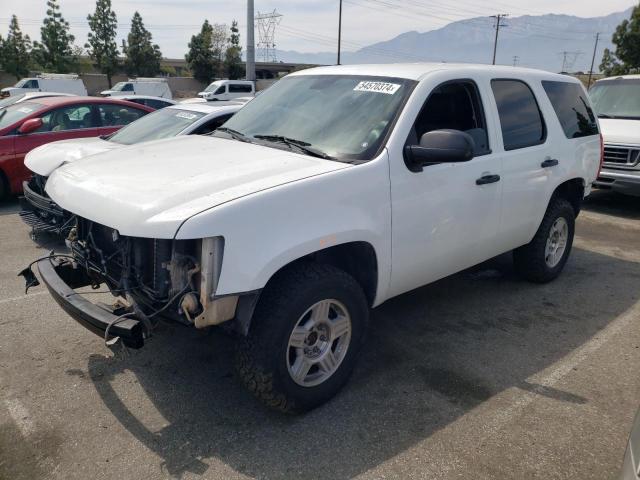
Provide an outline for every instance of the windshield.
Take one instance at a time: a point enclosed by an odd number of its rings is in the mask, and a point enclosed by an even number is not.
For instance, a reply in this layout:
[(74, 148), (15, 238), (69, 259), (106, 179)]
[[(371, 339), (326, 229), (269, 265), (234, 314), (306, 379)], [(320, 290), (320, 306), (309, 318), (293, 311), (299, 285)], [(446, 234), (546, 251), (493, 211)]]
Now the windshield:
[(18, 95), (12, 96), (2, 100), (0, 100), (0, 109), (2, 109), (8, 106), (16, 103), (20, 101), (24, 98), (26, 94), (23, 93)]
[(176, 135), (206, 115), (204, 113), (172, 108), (168, 108), (153, 112), (133, 122), (112, 135), (108, 140), (121, 144), (129, 145), (141, 142), (172, 137)]
[(24, 102), (12, 105), (0, 110), (0, 129), (7, 127), (23, 119), (42, 108), (42, 105), (34, 103)]
[(25, 84), (31, 79), (26, 78), (17, 82), (14, 86), (14, 87), (19, 88), (21, 88), (25, 86)]
[(369, 160), (377, 153), (387, 133), (400, 112), (406, 99), (417, 82), (411, 80), (396, 78), (337, 75), (304, 75), (287, 77), (275, 84), (264, 93), (248, 103), (232, 118), (224, 126), (251, 139), (270, 137), (282, 137), (302, 143), (338, 160)]
[(219, 82), (213, 82), (203, 91), (207, 92), (211, 92), (217, 90), (217, 88), (222, 84)]
[(599, 117), (604, 118), (640, 119), (640, 79), (621, 79), (617, 80), (610, 80), (598, 82), (590, 89), (589, 93), (595, 110)]
[(130, 83), (126, 82), (120, 82), (116, 84), (115, 84), (111, 90), (114, 91), (133, 91), (132, 86)]

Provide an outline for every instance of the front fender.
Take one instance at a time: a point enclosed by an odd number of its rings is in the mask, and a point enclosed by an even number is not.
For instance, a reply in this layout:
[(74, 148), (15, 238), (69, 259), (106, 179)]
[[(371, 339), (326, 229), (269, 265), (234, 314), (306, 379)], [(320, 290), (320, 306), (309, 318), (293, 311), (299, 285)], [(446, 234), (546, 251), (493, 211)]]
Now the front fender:
[(224, 258), (216, 295), (226, 295), (262, 289), (276, 272), (293, 261), (312, 253), (337, 245), (357, 241), (369, 243), (374, 249), (378, 260), (377, 304), (385, 299), (390, 278), (391, 234), (391, 217), (388, 158), (385, 150), (380, 157), (370, 162), (287, 184), (232, 201), (201, 213), (187, 220), (179, 229), (175, 238), (181, 239), (223, 236), (225, 240)]

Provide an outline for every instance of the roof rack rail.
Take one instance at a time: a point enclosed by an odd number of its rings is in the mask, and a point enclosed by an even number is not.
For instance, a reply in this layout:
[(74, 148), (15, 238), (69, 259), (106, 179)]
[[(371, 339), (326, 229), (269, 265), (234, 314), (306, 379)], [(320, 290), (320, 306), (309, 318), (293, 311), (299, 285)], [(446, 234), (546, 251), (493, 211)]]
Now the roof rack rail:
[(80, 78), (78, 74), (69, 74), (49, 73), (40, 73), (42, 74), (38, 74), (36, 78), (43, 79), (70, 79), (75, 80)]

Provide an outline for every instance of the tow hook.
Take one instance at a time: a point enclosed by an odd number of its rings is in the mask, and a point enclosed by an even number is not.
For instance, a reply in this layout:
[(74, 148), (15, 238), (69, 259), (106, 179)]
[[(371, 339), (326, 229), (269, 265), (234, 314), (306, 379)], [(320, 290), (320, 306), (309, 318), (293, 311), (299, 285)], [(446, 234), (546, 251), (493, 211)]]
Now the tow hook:
[(25, 290), (25, 296), (31, 287), (35, 287), (40, 285), (40, 283), (36, 276), (32, 270), (32, 266), (31, 264), (18, 273), (18, 276), (24, 277), (26, 283)]

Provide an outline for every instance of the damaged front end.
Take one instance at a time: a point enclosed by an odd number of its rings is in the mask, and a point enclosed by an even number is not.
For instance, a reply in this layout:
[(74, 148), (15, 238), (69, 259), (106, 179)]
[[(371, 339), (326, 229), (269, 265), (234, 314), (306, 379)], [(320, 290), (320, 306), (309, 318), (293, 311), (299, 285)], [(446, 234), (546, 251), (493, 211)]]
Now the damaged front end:
[[(200, 328), (221, 323), (234, 318), (238, 297), (234, 296), (214, 298), (221, 269), (224, 240), (220, 237), (192, 240), (157, 239), (123, 236), (115, 229), (78, 217), (67, 239), (70, 255), (52, 255), (36, 262), (42, 278), (55, 300), (74, 318), (92, 331), (104, 337), (106, 341), (117, 341), (118, 337), (127, 346), (140, 349), (161, 318)], [(116, 299), (111, 305), (89, 302), (85, 292), (76, 290), (89, 286), (96, 290), (105, 285)]]

